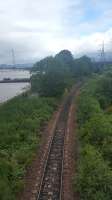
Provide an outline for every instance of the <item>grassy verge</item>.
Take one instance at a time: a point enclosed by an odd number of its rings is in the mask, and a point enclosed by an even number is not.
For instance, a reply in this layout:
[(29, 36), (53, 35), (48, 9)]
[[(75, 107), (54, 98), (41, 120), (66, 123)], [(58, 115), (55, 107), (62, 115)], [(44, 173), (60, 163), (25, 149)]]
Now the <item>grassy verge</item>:
[(79, 154), (78, 167), (77, 177), (75, 177), (74, 182), (74, 188), (76, 188), (80, 195), (80, 200), (111, 200), (112, 198), (112, 108), (112, 76), (111, 72), (98, 76), (88, 81), (83, 88), (79, 99), (78, 108), (78, 112), (79, 136), (80, 150)]
[(53, 98), (35, 97), (18, 96), (4, 104), (0, 106), (0, 200), (12, 200), (16, 199), (16, 194), (22, 189), (24, 184), (22, 178), (24, 176), (26, 167), (31, 161), (38, 149), (41, 142), (41, 137), (40, 130), (44, 123), (49, 120), (54, 110), (56, 109), (57, 103), (56, 99)]

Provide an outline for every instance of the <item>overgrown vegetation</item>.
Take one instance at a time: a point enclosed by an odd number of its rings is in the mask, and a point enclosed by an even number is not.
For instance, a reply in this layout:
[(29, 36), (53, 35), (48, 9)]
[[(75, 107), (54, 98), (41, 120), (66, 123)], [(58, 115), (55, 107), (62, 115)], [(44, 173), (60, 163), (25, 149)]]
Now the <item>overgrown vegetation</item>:
[(16, 193), (22, 189), (24, 184), (22, 179), (25, 172), (26, 167), (31, 161), (37, 152), (41, 141), (41, 137), (40, 130), (46, 121), (48, 121), (57, 105), (56, 100), (52, 98), (36, 97), (19, 96), (0, 106), (0, 200), (16, 200)]
[(111, 111), (112, 103), (112, 75), (111, 71), (103, 74), (95, 76), (94, 78), (88, 81), (83, 88), (79, 99), (78, 112), (79, 135), (80, 147), (78, 167), (77, 178), (77, 183), (75, 182), (76, 185), (74, 186), (80, 194), (80, 199), (83, 200), (112, 200), (112, 109)]

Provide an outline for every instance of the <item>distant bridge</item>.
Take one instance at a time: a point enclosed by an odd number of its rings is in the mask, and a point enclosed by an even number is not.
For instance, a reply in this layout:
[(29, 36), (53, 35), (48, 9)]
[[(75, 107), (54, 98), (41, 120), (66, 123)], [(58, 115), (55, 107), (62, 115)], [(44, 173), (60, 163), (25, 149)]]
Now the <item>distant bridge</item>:
[(21, 83), (28, 82), (29, 83), (30, 82), (30, 78), (16, 79), (4, 78), (6, 79), (0, 80), (0, 83)]

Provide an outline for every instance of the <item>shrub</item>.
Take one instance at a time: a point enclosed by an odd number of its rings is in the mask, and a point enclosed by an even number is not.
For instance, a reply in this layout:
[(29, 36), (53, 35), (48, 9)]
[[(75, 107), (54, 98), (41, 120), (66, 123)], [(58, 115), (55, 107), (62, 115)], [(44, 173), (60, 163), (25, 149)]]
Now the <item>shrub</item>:
[(112, 189), (111, 185), (112, 181), (112, 171), (109, 167), (107, 163), (103, 160), (102, 156), (98, 151), (97, 149), (90, 145), (86, 145), (81, 151), (81, 157), (79, 163), (78, 173), (77, 178), (77, 190), (80, 194), (80, 199), (83, 200), (100, 200), (98, 199), (105, 200), (111, 200), (112, 196)]
[(40, 132), (42, 127), (46, 121), (48, 121), (51, 115), (56, 108), (57, 102), (55, 98), (42, 98), (34, 97), (20, 96), (15, 98), (0, 106), (0, 200), (16, 200), (16, 194), (23, 188), (24, 184), (22, 179), (25, 173), (26, 166), (31, 162), (35, 155), (40, 145), (41, 141), (41, 137)]
[(82, 93), (80, 97), (78, 105), (79, 109), (78, 110), (78, 121), (81, 126), (83, 124), (91, 118), (91, 117), (97, 113), (101, 113), (101, 110), (99, 102), (94, 98), (90, 96), (85, 95)]
[(104, 140), (108, 140), (109, 137), (112, 137), (112, 124), (110, 120), (109, 122), (109, 117), (103, 114), (97, 114), (92, 117), (81, 127), (80, 132), (81, 141), (87, 143), (87, 142), (97, 146), (97, 147), (101, 147), (101, 145), (103, 145)]

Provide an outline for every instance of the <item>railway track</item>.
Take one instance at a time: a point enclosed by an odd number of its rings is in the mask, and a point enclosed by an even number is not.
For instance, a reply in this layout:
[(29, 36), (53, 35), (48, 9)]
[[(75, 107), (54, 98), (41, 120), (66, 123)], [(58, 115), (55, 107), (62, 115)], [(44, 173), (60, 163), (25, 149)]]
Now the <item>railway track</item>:
[(71, 103), (73, 99), (75, 92), (76, 88), (74, 89), (66, 99), (61, 112), (55, 129), (54, 134), (52, 138), (50, 143), (49, 148), (46, 159), (44, 164), (44, 168), (38, 193), (36, 197), (36, 200), (61, 200), (62, 198), (62, 187), (63, 171), (63, 167), (64, 149), (64, 139), (66, 132), (68, 116), (69, 111)]

